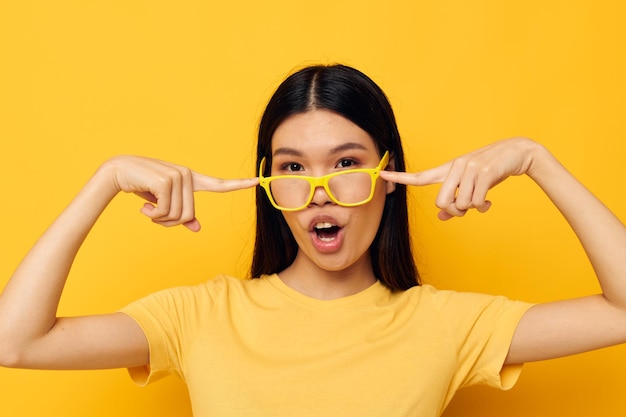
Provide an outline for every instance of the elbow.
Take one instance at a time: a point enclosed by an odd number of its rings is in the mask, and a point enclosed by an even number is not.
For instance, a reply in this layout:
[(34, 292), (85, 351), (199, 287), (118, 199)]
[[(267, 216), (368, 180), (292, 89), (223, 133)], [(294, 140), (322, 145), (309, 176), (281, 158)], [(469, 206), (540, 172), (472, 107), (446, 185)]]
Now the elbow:
[(2, 351), (0, 354), (0, 367), (9, 368), (21, 368), (20, 363), (21, 363), (19, 355), (10, 354), (6, 354)]
[(20, 368), (20, 365), (22, 362), (21, 358), (22, 356), (18, 350), (10, 348), (10, 346), (6, 346), (9, 344), (2, 343), (0, 350), (0, 367), (11, 368)]
[(23, 368), (25, 363), (24, 360), (25, 354), (25, 349), (22, 347), (11, 342), (11, 338), (0, 334), (0, 367), (11, 368)]

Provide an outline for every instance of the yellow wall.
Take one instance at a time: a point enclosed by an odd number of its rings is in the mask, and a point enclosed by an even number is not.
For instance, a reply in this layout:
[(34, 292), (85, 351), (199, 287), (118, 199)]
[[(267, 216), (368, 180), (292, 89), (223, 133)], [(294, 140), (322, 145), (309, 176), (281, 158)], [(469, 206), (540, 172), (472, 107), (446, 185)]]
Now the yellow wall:
[[(626, 6), (620, 1), (424, 1), (416, 0), (369, 2), (350, 0), (216, 2), (212, 1), (69, 1), (4, 1), (0, 8), (0, 287), (4, 284), (27, 249), (105, 158), (120, 153), (143, 154), (185, 164), (199, 171), (225, 177), (253, 175), (254, 134), (260, 113), (273, 88), (295, 67), (312, 62), (345, 62), (366, 71), (386, 90), (396, 110), (412, 170), (427, 168), (496, 139), (523, 134), (543, 142), (622, 218), (626, 219), (625, 167), (626, 141)], [(490, 194), (495, 203), (488, 215), (473, 214), (447, 223), (437, 222), (433, 203), (436, 187), (421, 189), (412, 194), (416, 241), (424, 279), (440, 287), (498, 293), (531, 301), (551, 300), (599, 291), (590, 267), (571, 231), (539, 190), (526, 178), (514, 178)], [(116, 199), (86, 242), (76, 262), (59, 312), (64, 315), (108, 312), (159, 288), (202, 281), (219, 272), (244, 274), (248, 268), (253, 215), (251, 190), (231, 194), (198, 196), (198, 212), (205, 229), (199, 234), (153, 226), (138, 213), (140, 202), (130, 195)], [(445, 416), (624, 416), (626, 347), (622, 346), (550, 362), (527, 365), (517, 388), (507, 393), (479, 388), (461, 392)], [(140, 390), (131, 383), (123, 370), (88, 372), (47, 372), (0, 369), (0, 416), (80, 416), (191, 415), (183, 384), (172, 377)]]

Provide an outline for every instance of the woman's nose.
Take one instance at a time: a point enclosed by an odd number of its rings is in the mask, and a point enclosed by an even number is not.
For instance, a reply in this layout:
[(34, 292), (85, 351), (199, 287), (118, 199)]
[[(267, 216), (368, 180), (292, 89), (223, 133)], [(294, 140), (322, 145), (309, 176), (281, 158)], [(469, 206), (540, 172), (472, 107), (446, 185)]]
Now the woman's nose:
[(317, 186), (314, 191), (312, 199), (310, 204), (313, 205), (322, 206), (326, 204), (333, 204), (332, 200), (329, 196), (326, 190), (323, 186)]

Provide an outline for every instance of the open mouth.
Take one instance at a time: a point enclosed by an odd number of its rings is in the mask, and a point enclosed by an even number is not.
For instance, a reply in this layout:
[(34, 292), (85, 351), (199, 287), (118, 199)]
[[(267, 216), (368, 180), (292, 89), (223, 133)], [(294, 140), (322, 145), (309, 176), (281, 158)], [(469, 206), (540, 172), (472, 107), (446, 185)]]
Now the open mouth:
[(321, 222), (314, 225), (313, 230), (321, 241), (326, 241), (326, 242), (334, 240), (337, 236), (340, 229), (339, 227), (331, 223), (327, 222)]

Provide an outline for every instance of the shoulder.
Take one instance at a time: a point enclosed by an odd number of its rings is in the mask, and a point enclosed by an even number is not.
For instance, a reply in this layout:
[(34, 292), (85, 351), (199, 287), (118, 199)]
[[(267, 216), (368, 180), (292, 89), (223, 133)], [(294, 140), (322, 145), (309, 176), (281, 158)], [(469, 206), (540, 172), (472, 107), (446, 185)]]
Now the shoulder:
[(442, 320), (450, 322), (474, 322), (482, 318), (489, 318), (490, 320), (507, 319), (517, 320), (533, 304), (511, 299), (501, 295), (494, 295), (481, 293), (450, 290), (440, 290), (431, 285), (423, 284), (423, 285), (411, 288), (399, 294), (394, 293), (394, 296), (406, 299), (408, 303), (414, 305), (416, 310), (420, 314), (427, 312), (432, 317), (439, 316)]
[(404, 298), (414, 302), (427, 303), (434, 303), (435, 306), (441, 307), (448, 304), (457, 304), (461, 305), (466, 303), (470, 304), (486, 302), (500, 298), (504, 299), (504, 297), (472, 292), (467, 292), (444, 289), (439, 289), (429, 284), (423, 284), (418, 286), (412, 287), (404, 291), (393, 292), (393, 297)]
[(146, 296), (132, 303), (123, 310), (131, 310), (140, 309), (178, 311), (193, 309), (211, 308), (209, 307), (223, 301), (225, 298), (241, 296), (246, 292), (246, 288), (250, 285), (250, 280), (242, 279), (228, 275), (222, 274), (199, 284), (173, 287), (161, 290)]
[(517, 302), (503, 295), (496, 295), (467, 291), (461, 291), (446, 289), (439, 289), (429, 284), (422, 284), (422, 285), (411, 288), (403, 292), (409, 297), (416, 300), (431, 300), (439, 304), (453, 303), (456, 304), (468, 304), (472, 305), (478, 303), (507, 302)]

